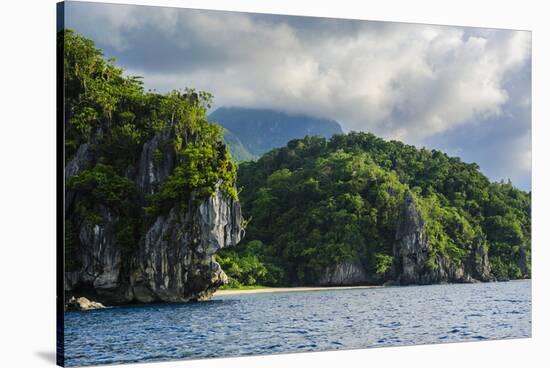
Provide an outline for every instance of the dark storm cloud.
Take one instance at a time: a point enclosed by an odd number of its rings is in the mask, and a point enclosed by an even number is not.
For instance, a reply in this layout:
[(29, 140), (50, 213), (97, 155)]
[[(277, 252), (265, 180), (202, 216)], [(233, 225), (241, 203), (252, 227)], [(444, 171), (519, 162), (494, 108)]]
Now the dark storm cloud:
[(396, 138), (409, 143), (442, 149), (470, 161), (476, 161), (493, 180), (509, 177), (523, 188), (530, 189), (530, 100), (531, 96), (530, 33), (522, 31), (497, 30), (306, 17), (298, 17), (108, 4), (69, 2), (67, 6), (67, 26), (93, 39), (108, 56), (114, 56), (130, 73), (144, 76), (147, 87), (163, 91), (191, 86), (213, 92), (216, 105), (230, 105), (273, 108), (336, 119), (348, 130), (370, 131), (387, 138)]

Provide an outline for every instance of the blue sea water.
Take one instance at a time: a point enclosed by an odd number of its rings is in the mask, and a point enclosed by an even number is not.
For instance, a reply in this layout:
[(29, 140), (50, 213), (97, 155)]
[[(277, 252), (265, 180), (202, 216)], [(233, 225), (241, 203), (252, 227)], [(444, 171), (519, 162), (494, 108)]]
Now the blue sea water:
[(497, 339), (531, 337), (531, 282), (526, 280), (495, 283), (461, 284), (274, 293), (218, 296), (207, 302), (183, 304), (166, 304), (120, 307), (93, 311), (65, 313), (65, 362), (67, 366), (74, 366), (199, 358), (314, 351)]

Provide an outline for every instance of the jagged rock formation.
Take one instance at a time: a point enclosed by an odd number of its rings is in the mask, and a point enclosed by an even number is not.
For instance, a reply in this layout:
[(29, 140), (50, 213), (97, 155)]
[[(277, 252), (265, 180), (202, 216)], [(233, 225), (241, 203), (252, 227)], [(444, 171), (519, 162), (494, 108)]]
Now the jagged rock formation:
[(457, 264), (447, 257), (440, 254), (435, 255), (434, 267), (428, 266), (427, 262), (430, 255), (430, 245), (425, 222), (411, 193), (406, 192), (399, 222), (396, 231), (396, 239), (394, 244), (393, 253), (395, 260), (393, 268), (393, 277), (395, 282), (402, 285), (417, 284), (427, 284), (449, 282), (461, 282), (490, 281), (494, 279), (491, 273), (487, 251), (484, 240), (479, 238), (474, 242), (474, 246), (469, 256), (462, 263)]
[(342, 262), (335, 265), (333, 269), (328, 269), (321, 279), (319, 281), (319, 285), (333, 285), (331, 286), (345, 285), (364, 284), (369, 282), (367, 275), (362, 265), (356, 263), (350, 262)]
[(167, 178), (173, 170), (175, 163), (175, 152), (169, 147), (169, 143), (174, 137), (174, 133), (172, 129), (166, 129), (164, 132), (157, 134), (149, 141), (144, 143), (143, 147), (137, 173), (136, 184), (139, 193), (145, 195), (152, 194), (158, 190), (160, 186)]
[[(180, 206), (175, 205), (166, 213), (159, 215), (147, 228), (134, 250), (125, 253), (115, 242), (115, 227), (119, 217), (103, 205), (100, 210), (101, 222), (92, 223), (85, 219), (81, 220), (76, 231), (80, 245), (77, 254), (78, 269), (65, 273), (65, 289), (67, 300), (72, 296), (86, 296), (108, 305), (141, 302), (180, 302), (208, 299), (215, 290), (228, 280), (213, 255), (221, 248), (236, 245), (244, 235), (240, 204), (222, 192), (218, 183), (213, 194), (196, 205)], [(171, 173), (175, 164), (174, 153), (167, 144), (173, 133), (168, 130), (144, 143), (140, 160), (134, 175), (135, 188), (142, 202), (148, 195), (156, 192)], [(86, 143), (79, 148), (76, 155), (66, 166), (65, 176), (67, 181), (81, 170), (91, 167), (95, 159), (90, 146)], [(78, 195), (67, 189), (66, 196), (66, 216), (71, 216), (71, 207), (78, 199)]]
[(466, 271), (474, 280), (485, 281), (493, 281), (496, 279), (492, 274), (489, 260), (487, 243), (485, 237), (477, 237), (474, 241), (473, 246), (468, 259), (465, 265)]
[(91, 301), (88, 299), (84, 297), (74, 298), (76, 297), (71, 297), (68, 301), (66, 307), (67, 310), (85, 311), (86, 310), (100, 309), (105, 308), (102, 304), (97, 302)]
[(201, 300), (209, 298), (215, 290), (226, 282), (227, 278), (219, 265), (214, 259), (214, 254), (221, 248), (237, 244), (243, 235), (239, 202), (229, 200), (218, 190), (214, 195), (203, 202), (194, 212), (171, 210), (167, 216), (160, 216), (148, 230), (140, 250), (137, 269), (131, 277), (133, 296), (138, 302), (151, 302), (157, 300), (176, 302), (196, 299)]
[[(428, 260), (430, 256), (430, 243), (425, 221), (412, 194), (408, 191), (405, 196), (396, 230), (393, 251), (394, 260), (393, 269), (387, 276), (385, 281), (390, 284), (407, 285), (414, 284), (418, 285), (440, 283), (467, 283), (481, 281), (495, 281), (495, 277), (491, 273), (485, 238), (480, 237), (475, 239), (470, 253), (462, 263), (458, 264), (454, 262), (448, 257), (436, 253), (433, 267), (428, 266)], [(327, 269), (325, 273), (319, 280), (319, 285), (347, 285), (377, 283), (381, 280), (369, 275), (364, 266), (356, 262), (341, 262)]]
[[(90, 144), (86, 143), (80, 145), (75, 155), (71, 161), (65, 166), (64, 179), (65, 177), (65, 183), (67, 183), (69, 179), (75, 175), (80, 171), (89, 169), (92, 163), (93, 157), (90, 147)], [(74, 199), (75, 192), (70, 191), (65, 191), (65, 213), (67, 213)]]

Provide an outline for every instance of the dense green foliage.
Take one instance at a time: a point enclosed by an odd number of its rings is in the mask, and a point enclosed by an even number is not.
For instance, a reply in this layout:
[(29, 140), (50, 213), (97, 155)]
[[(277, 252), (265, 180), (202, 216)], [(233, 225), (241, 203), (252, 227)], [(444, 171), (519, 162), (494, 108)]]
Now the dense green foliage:
[[(217, 184), (221, 182), (221, 190), (235, 199), (236, 167), (222, 141), (222, 127), (207, 122), (207, 110), (210, 106), (212, 95), (190, 89), (162, 94), (144, 90), (140, 77), (127, 76), (122, 69), (116, 66), (114, 60), (104, 58), (101, 50), (97, 49), (92, 41), (69, 30), (58, 33), (58, 41), (64, 52), (65, 160), (71, 162), (80, 146), (87, 143), (92, 151), (88, 170), (81, 170), (66, 183), (68, 189), (77, 199), (67, 213), (66, 236), (70, 255), (78, 246), (78, 237), (75, 231), (83, 219), (92, 224), (103, 224), (106, 211), (117, 218), (115, 229), (116, 242), (124, 249), (132, 249), (142, 236), (144, 221), (170, 209), (175, 206), (185, 207), (212, 194)], [(143, 198), (137, 193), (134, 181), (144, 144), (156, 135), (169, 137), (162, 147), (153, 153), (154, 162), (161, 162), (168, 149), (175, 158), (173, 172), (152, 196)]]
[(232, 248), (225, 248), (218, 252), (216, 259), (228, 276), (230, 281), (228, 286), (232, 288), (248, 285), (252, 286), (257, 285), (277, 285), (284, 276), (284, 271), (280, 267), (276, 266), (277, 260), (274, 254), (267, 253), (270, 249), (264, 246), (261, 241), (256, 240), (239, 244), (238, 249)]
[[(430, 246), (430, 255), (426, 266), (435, 267), (435, 256), (443, 256), (458, 264), (463, 261), (475, 244), (481, 242), (488, 250), (493, 274), (502, 279), (530, 276), (531, 195), (517, 189), (510, 183), (492, 183), (481, 173), (477, 165), (464, 163), (439, 151), (420, 149), (394, 141), (386, 141), (366, 133), (337, 134), (331, 139), (311, 137), (290, 141), (286, 147), (271, 151), (255, 162), (244, 162), (239, 169), (240, 197), (248, 224), (246, 237), (237, 248), (223, 250), (216, 256), (234, 286), (315, 284), (328, 269), (337, 263), (351, 261), (361, 263), (375, 283), (388, 279), (393, 263), (392, 249), (404, 195), (408, 191), (413, 193), (426, 223)], [(83, 221), (92, 226), (102, 224), (106, 217), (114, 217), (115, 242), (126, 252), (131, 251), (140, 240), (149, 221), (173, 207), (186, 208), (211, 195), (219, 183), (226, 194), (236, 199), (236, 166), (222, 141), (223, 128), (209, 122), (206, 113), (212, 98), (210, 94), (189, 89), (162, 94), (144, 90), (140, 77), (128, 76), (110, 59), (105, 59), (92, 41), (71, 31), (64, 31), (58, 35), (64, 51), (65, 132), (65, 160), (69, 163), (83, 144), (89, 144), (92, 158), (88, 166), (69, 179), (66, 185), (73, 200), (65, 220), (66, 265), (68, 269), (77, 269), (79, 265), (73, 258), (79, 247), (79, 229)], [(161, 164), (168, 154), (174, 157), (174, 167), (169, 176), (152, 195), (145, 197), (136, 190), (135, 178), (144, 144), (155, 137), (169, 137), (153, 153), (153, 161)], [(241, 134), (264, 132), (266, 125), (282, 130), (290, 123), (277, 112), (245, 111), (250, 124), (238, 137), (246, 147)], [(243, 112), (231, 109), (229, 123), (222, 113), (213, 115), (231, 126)], [(268, 146), (279, 142), (264, 135), (255, 149), (264, 152)], [(340, 128), (328, 120), (323, 126), (331, 132)], [(269, 116), (267, 123), (257, 120), (260, 112)], [(226, 143), (232, 139), (230, 132), (225, 134)], [(276, 139), (286, 139), (284, 134), (278, 134)], [(247, 147), (239, 155), (246, 156)]]
[[(420, 149), (394, 141), (385, 141), (367, 133), (351, 133), (346, 135), (336, 135), (330, 140), (312, 137), (292, 141), (284, 148), (271, 151), (256, 162), (248, 162), (240, 165), (238, 185), (242, 187), (241, 198), (245, 215), (250, 220), (244, 244), (229, 253), (222, 252), (221, 257), (229, 256), (238, 267), (245, 262), (248, 244), (260, 241), (264, 245), (255, 252), (255, 281), (268, 285), (303, 284), (315, 283), (328, 267), (338, 262), (354, 260), (362, 263), (374, 282), (382, 282), (387, 278), (392, 264), (392, 250), (400, 207), (405, 191), (410, 190), (415, 197), (425, 220), (431, 249), (427, 267), (435, 267), (434, 257), (439, 254), (459, 264), (468, 253), (475, 241), (481, 241), (489, 247), (489, 254), (493, 272), (500, 278), (515, 278), (529, 276), (530, 269), (522, 269), (521, 265), (530, 259), (530, 195), (513, 187), (511, 183), (492, 183), (481, 173), (477, 165), (464, 163), (439, 151)], [(247, 284), (250, 280), (235, 273), (238, 283)], [(265, 268), (278, 270), (272, 274), (259, 272)]]

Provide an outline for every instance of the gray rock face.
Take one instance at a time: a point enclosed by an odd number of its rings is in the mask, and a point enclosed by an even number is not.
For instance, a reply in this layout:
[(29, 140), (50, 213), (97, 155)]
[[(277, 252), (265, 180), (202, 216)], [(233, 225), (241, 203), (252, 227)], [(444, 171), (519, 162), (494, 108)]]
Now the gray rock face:
[(328, 270), (319, 281), (319, 285), (345, 285), (364, 284), (368, 282), (368, 278), (366, 273), (362, 265), (356, 263), (350, 262), (341, 262), (335, 266), (332, 270)]
[(395, 260), (393, 267), (393, 277), (396, 283), (403, 285), (414, 284), (427, 284), (449, 282), (463, 282), (490, 281), (494, 279), (490, 271), (489, 261), (484, 239), (477, 239), (469, 256), (462, 264), (456, 264), (443, 255), (435, 255), (435, 267), (429, 267), (427, 263), (430, 249), (425, 223), (419, 211), (412, 193), (406, 192), (399, 223), (396, 230), (396, 238), (393, 249)]
[(75, 155), (71, 161), (66, 165), (65, 170), (65, 181), (68, 181), (72, 176), (76, 175), (79, 171), (89, 169), (91, 164), (92, 158), (90, 144), (86, 143), (80, 145)]
[(347, 285), (377, 283), (385, 280), (387, 284), (409, 285), (414, 284), (428, 284), (452, 282), (461, 283), (483, 281), (491, 281), (495, 279), (491, 272), (487, 250), (486, 239), (479, 237), (473, 242), (470, 252), (461, 264), (454, 263), (450, 258), (439, 254), (432, 259), (433, 264), (429, 264), (430, 252), (430, 241), (426, 228), (426, 223), (411, 192), (406, 192), (396, 229), (393, 250), (394, 261), (392, 271), (382, 279), (375, 278), (369, 274), (362, 265), (356, 262), (342, 262), (327, 270), (318, 283), (322, 285)]
[(413, 284), (424, 283), (425, 273), (425, 264), (428, 258), (428, 241), (424, 221), (421, 216), (411, 193), (406, 193), (401, 213), (400, 221), (396, 230), (396, 239), (393, 249), (393, 254), (396, 260), (395, 271), (396, 281), (402, 284)]
[(217, 189), (214, 195), (203, 202), (194, 213), (172, 209), (167, 216), (159, 216), (147, 232), (139, 256), (139, 266), (131, 277), (132, 297), (139, 302), (149, 302), (157, 300), (171, 302), (194, 300), (203, 300), (209, 298), (216, 289), (227, 281), (227, 277), (213, 257), (219, 249), (237, 244), (245, 234), (241, 224), (241, 211), (239, 202), (229, 199)]
[(161, 133), (157, 134), (149, 141), (144, 144), (138, 168), (136, 180), (136, 186), (139, 193), (145, 195), (152, 194), (158, 190), (160, 186), (172, 172), (175, 164), (175, 155), (173, 149), (169, 146), (169, 142), (173, 137), (173, 132), (170, 128)]
[(113, 226), (115, 219), (107, 209), (103, 209), (102, 214), (103, 220), (102, 225), (92, 224), (85, 222), (81, 225), (79, 236), (81, 243), (87, 245), (84, 249), (81, 260), (84, 271), (83, 278), (92, 284), (94, 288), (101, 290), (108, 290), (117, 287), (120, 270), (121, 257), (120, 252), (117, 248), (112, 246), (114, 242), (113, 235)]
[[(123, 254), (116, 242), (115, 230), (118, 218), (106, 208), (101, 208), (101, 224), (92, 224), (83, 219), (77, 229), (80, 247), (78, 252), (80, 265), (76, 271), (65, 272), (65, 290), (67, 295), (80, 296), (85, 295), (105, 304), (121, 304), (135, 302), (179, 302), (208, 299), (219, 286), (227, 282), (227, 277), (213, 256), (219, 249), (237, 244), (244, 235), (240, 204), (220, 191), (218, 183), (213, 194), (199, 203), (181, 207), (175, 206), (166, 213), (155, 218), (132, 252)], [(171, 173), (175, 165), (175, 154), (166, 143), (170, 136), (170, 132), (156, 136), (144, 145), (134, 181), (137, 191), (143, 196), (156, 192), (161, 184)], [(88, 148), (80, 148), (74, 160), (69, 163), (71, 175), (75, 175), (79, 170), (88, 168), (84, 158)]]
[[(65, 167), (64, 178), (65, 176), (65, 184), (71, 178), (80, 172), (80, 171), (90, 169), (93, 161), (93, 154), (89, 143), (85, 143), (80, 145), (74, 157), (69, 161)], [(65, 195), (65, 212), (67, 213), (74, 200), (75, 194), (71, 191), (66, 190)]]
[(68, 310), (86, 311), (87, 310), (100, 309), (105, 308), (101, 303), (95, 302), (88, 299), (84, 297), (74, 298), (76, 297), (71, 297), (67, 303), (66, 308)]
[(495, 278), (491, 272), (491, 270), (488, 253), (488, 249), (485, 238), (479, 237), (475, 239), (472, 250), (465, 266), (467, 271), (473, 279), (481, 281), (495, 281)]

